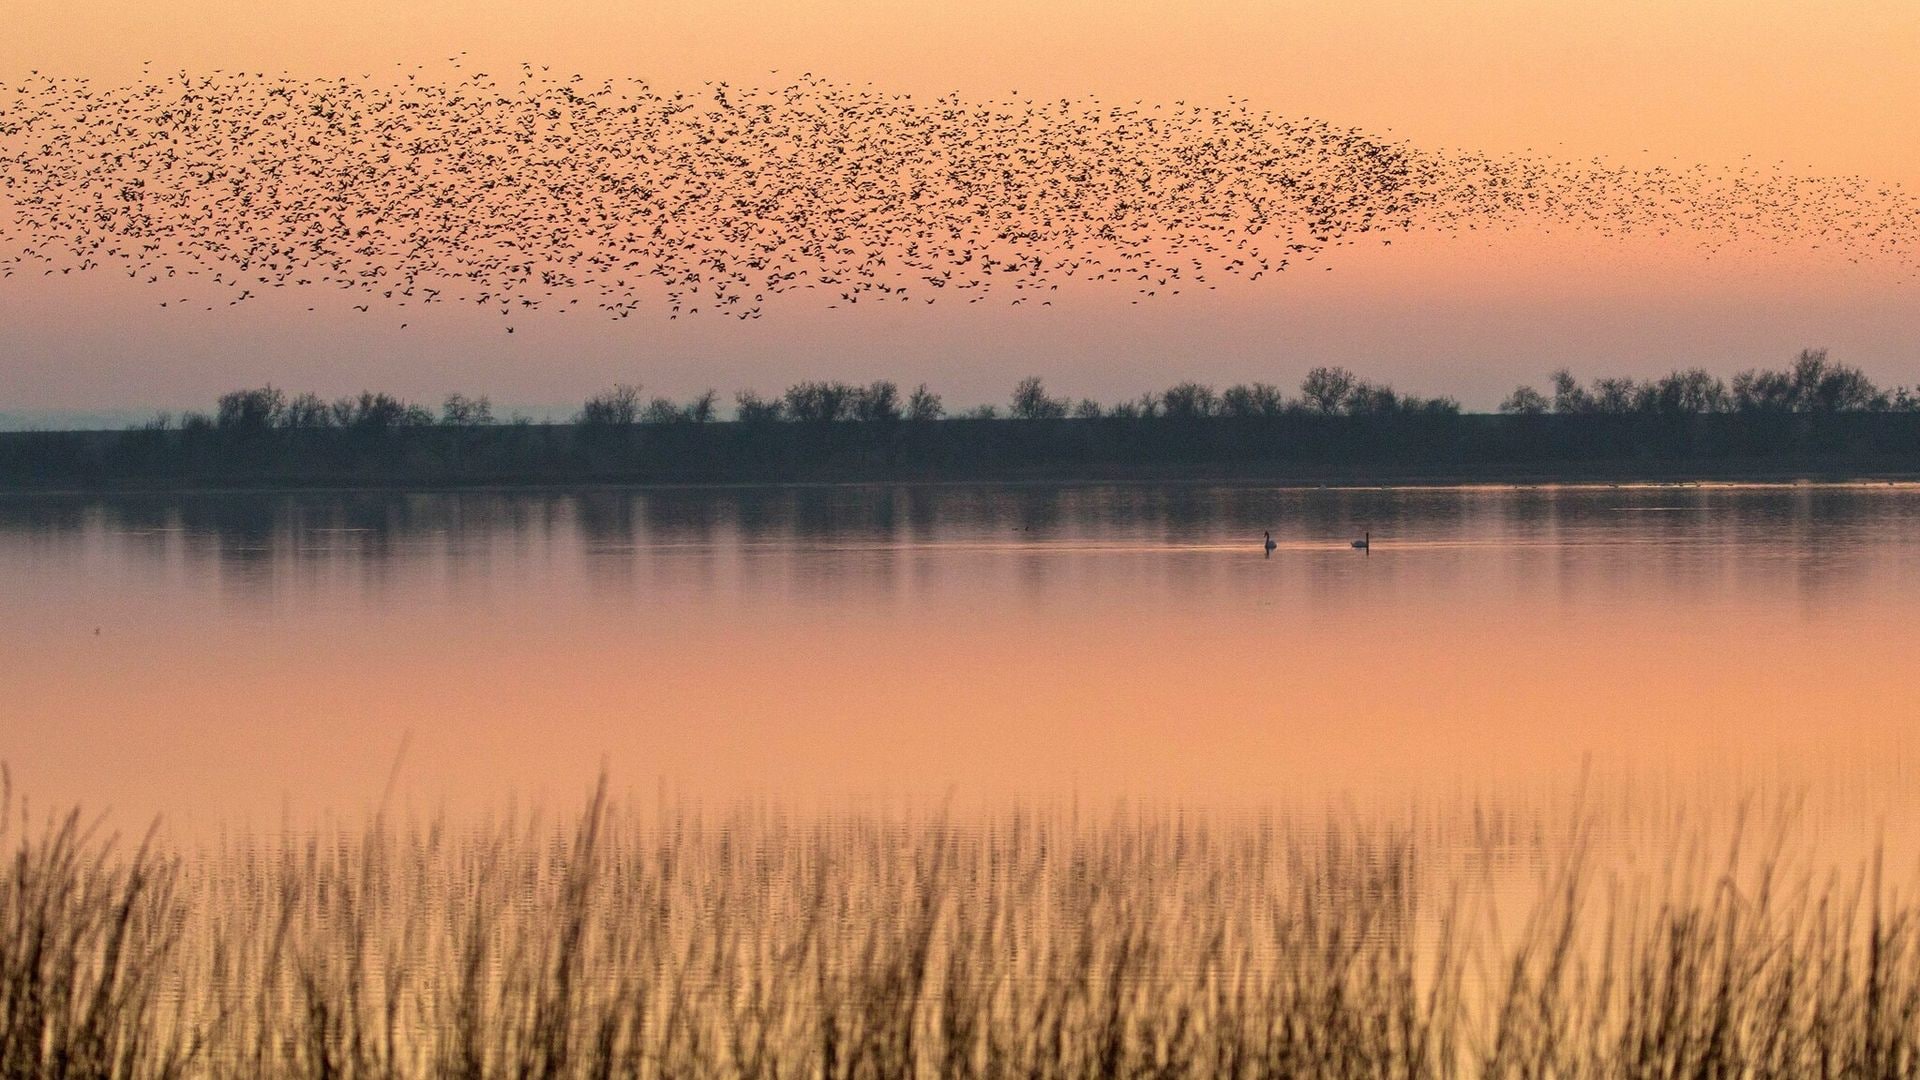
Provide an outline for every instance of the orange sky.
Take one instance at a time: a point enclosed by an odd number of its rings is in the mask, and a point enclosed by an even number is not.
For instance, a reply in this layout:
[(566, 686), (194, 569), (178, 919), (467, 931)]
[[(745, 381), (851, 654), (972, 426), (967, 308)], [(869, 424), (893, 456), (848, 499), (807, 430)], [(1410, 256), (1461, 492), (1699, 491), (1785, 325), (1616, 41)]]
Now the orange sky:
[(1688, 162), (1733, 163), (1747, 156), (1893, 180), (1920, 181), (1920, 97), (1911, 87), (1920, 63), (1920, 6), (1900, 0), (1812, 4), (1790, 0), (1475, 0), (1443, 3), (1400, 0), (832, 0), (553, 0), (295, 0), (267, 5), (251, 0), (78, 0), (57, 5), (18, 5), (0, 42), (0, 72), (13, 77), (31, 68), (106, 78), (130, 76), (144, 59), (162, 67), (287, 69), (320, 75), (434, 61), (466, 49), (477, 66), (535, 61), (593, 74), (636, 74), (663, 83), (758, 79), (771, 67), (923, 91), (956, 89), (980, 96), (1008, 91), (1153, 99), (1248, 97), (1269, 108), (1404, 134), (1423, 144), (1489, 150), (1552, 149), (1572, 157), (1649, 153)]
[[(1606, 158), (1621, 164), (1783, 162), (1788, 169), (1920, 185), (1919, 5), (1898, 1), (1819, 5), (1772, 0), (1481, 0), (1471, 3), (1231, 0), (1070, 2), (670, 2), (447, 0), (296, 2), (79, 0), (63, 5), (17, 5), (0, 40), (0, 80), (40, 71), (125, 81), (148, 59), (158, 67), (368, 74), (468, 53), (466, 71), (530, 61), (594, 75), (639, 75), (663, 86), (774, 79), (803, 71), (903, 90), (1220, 102), (1233, 95), (1283, 114), (1317, 116), (1432, 147)], [(665, 392), (773, 384), (807, 375), (928, 379), (962, 402), (996, 398), (1017, 375), (1039, 370), (1066, 391), (1113, 399), (1184, 377), (1291, 381), (1312, 363), (1340, 362), (1426, 392), (1451, 391), (1477, 406), (1560, 362), (1642, 373), (1695, 362), (1726, 372), (1822, 343), (1888, 382), (1914, 382), (1920, 288), (1883, 269), (1789, 251), (1708, 262), (1689, 248), (1508, 235), (1418, 244), (1344, 264), (1324, 281), (1283, 278), (1202, 300), (1120, 311), (1096, 297), (1055, 312), (795, 312), (753, 329), (640, 320), (611, 326), (537, 325), (506, 341), (488, 319), (423, 326), (351, 325), (327, 311), (161, 318), (145, 293), (97, 280), (0, 286), (0, 409), (197, 404), (232, 383), (265, 379), (339, 393), (370, 383), (426, 397), (459, 385), (523, 403), (568, 401), (613, 378), (642, 380)]]

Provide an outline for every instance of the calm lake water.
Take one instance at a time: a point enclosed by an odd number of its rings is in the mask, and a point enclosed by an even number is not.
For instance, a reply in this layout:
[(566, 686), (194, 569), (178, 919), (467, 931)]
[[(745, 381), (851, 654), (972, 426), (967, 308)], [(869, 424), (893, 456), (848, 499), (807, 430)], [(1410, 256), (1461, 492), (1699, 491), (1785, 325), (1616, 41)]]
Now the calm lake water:
[[(1860, 790), (1906, 787), (1920, 695), (1920, 489), (1912, 486), (1321, 490), (1188, 486), (877, 486), (543, 493), (336, 493), (0, 498), (0, 752), (37, 805), (65, 802), (192, 823), (363, 812), (397, 779), (393, 798), (417, 805), (492, 806), (578, 794), (605, 764), (619, 789), (684, 798), (1145, 798), (1248, 806), (1352, 792), (1358, 799), (1563, 784), (1589, 770), (1718, 783), (1793, 778)], [(1369, 530), (1371, 553), (1348, 546)]]

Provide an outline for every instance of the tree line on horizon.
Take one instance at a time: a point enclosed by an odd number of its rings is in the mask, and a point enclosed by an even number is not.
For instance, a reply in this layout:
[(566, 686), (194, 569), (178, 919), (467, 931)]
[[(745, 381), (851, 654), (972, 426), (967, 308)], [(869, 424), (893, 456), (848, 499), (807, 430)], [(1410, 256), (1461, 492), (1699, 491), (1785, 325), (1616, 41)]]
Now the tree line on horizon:
[(1616, 415), (1637, 414), (1698, 415), (1717, 413), (1819, 413), (1920, 411), (1920, 388), (1881, 389), (1858, 368), (1831, 360), (1826, 349), (1804, 349), (1786, 369), (1749, 369), (1736, 374), (1729, 383), (1700, 368), (1680, 369), (1660, 378), (1601, 377), (1584, 386), (1564, 367), (1550, 375), (1551, 396), (1530, 385), (1519, 385), (1497, 408), (1506, 415)]
[(1114, 469), (1262, 468), (1313, 471), (1403, 470), (1489, 476), (1502, 470), (1734, 468), (1807, 468), (1910, 472), (1920, 460), (1920, 395), (1905, 388), (1881, 389), (1858, 370), (1809, 348), (1783, 368), (1743, 370), (1729, 382), (1697, 368), (1648, 379), (1602, 377), (1583, 383), (1564, 370), (1552, 374), (1549, 393), (1522, 386), (1495, 412), (1464, 414), (1455, 400), (1406, 394), (1338, 367), (1315, 368), (1293, 393), (1261, 381), (1216, 388), (1190, 380), (1110, 406), (1054, 394), (1038, 375), (1019, 380), (1006, 403), (952, 413), (926, 384), (904, 391), (894, 382), (802, 381), (775, 397), (740, 391), (729, 424), (715, 390), (682, 400), (646, 395), (638, 385), (620, 384), (586, 398), (569, 423), (537, 425), (517, 415), (502, 423), (488, 397), (451, 393), (435, 408), (373, 391), (331, 401), (266, 385), (223, 394), (213, 412), (161, 418), (122, 432), (47, 432), (0, 436), (0, 484), (223, 483), (385, 483), (715, 481), (1034, 474), (1091, 475)]
[[(734, 421), (747, 424), (786, 422), (928, 422), (942, 420), (1178, 419), (1275, 417), (1289, 414), (1383, 416), (1398, 414), (1457, 415), (1461, 407), (1453, 398), (1424, 398), (1367, 380), (1342, 367), (1317, 367), (1308, 373), (1295, 398), (1268, 382), (1239, 383), (1222, 390), (1191, 380), (1107, 406), (1089, 398), (1052, 396), (1041, 377), (1030, 376), (1018, 382), (1005, 409), (989, 404), (950, 414), (941, 397), (923, 383), (907, 392), (888, 379), (859, 385), (841, 381), (802, 381), (771, 398), (749, 389), (734, 394)], [(271, 384), (223, 393), (213, 413), (187, 412), (177, 419), (165, 412), (143, 426), (150, 430), (386, 429), (435, 426), (486, 427), (498, 422), (490, 397), (449, 393), (438, 411), (393, 395), (368, 391), (330, 401), (310, 392), (293, 395)], [(721, 421), (718, 391), (709, 389), (682, 403), (663, 396), (646, 397), (640, 385), (621, 383), (588, 396), (571, 421), (590, 428)]]
[[(1457, 399), (1403, 393), (1334, 365), (1311, 369), (1294, 396), (1266, 382), (1238, 383), (1221, 390), (1194, 380), (1112, 404), (1053, 395), (1038, 375), (1017, 383), (1005, 408), (989, 404), (950, 414), (940, 396), (923, 383), (904, 393), (896, 382), (801, 381), (775, 397), (744, 389), (734, 395), (734, 421), (740, 423), (921, 423), (947, 419), (992, 420), (1188, 420), (1214, 418), (1454, 416), (1463, 412)], [(1597, 377), (1584, 385), (1564, 367), (1549, 376), (1550, 393), (1522, 384), (1498, 405), (1498, 413), (1513, 416), (1756, 413), (1920, 412), (1920, 390), (1879, 388), (1858, 368), (1831, 360), (1825, 349), (1805, 349), (1784, 369), (1749, 368), (1728, 381), (1696, 367), (1653, 378)], [(395, 428), (490, 426), (498, 422), (490, 397), (451, 393), (437, 410), (389, 394), (370, 392), (328, 401), (311, 392), (295, 395), (270, 385), (222, 394), (213, 413), (162, 414), (144, 426), (149, 430), (217, 430), (235, 432), (293, 429), (377, 430)], [(621, 383), (588, 396), (571, 421), (591, 428), (710, 423), (722, 420), (718, 391), (709, 389), (685, 401), (644, 394), (641, 385)]]

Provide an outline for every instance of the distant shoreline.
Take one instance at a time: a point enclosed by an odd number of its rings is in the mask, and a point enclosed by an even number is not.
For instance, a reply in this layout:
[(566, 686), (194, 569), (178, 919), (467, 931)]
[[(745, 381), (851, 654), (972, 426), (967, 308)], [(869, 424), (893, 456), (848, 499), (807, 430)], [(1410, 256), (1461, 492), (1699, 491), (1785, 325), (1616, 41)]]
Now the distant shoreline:
[(307, 460), (278, 470), (255, 467), (245, 455), (219, 455), (212, 466), (149, 473), (134, 460), (122, 469), (48, 469), (33, 471), (19, 467), (17, 444), (39, 440), (55, 446), (109, 446), (139, 432), (0, 432), (0, 496), (93, 496), (97, 494), (289, 494), (293, 492), (468, 492), (631, 488), (753, 488), (760, 486), (1081, 486), (1144, 484), (1352, 490), (1371, 488), (1548, 488), (1552, 486), (1692, 486), (1696, 484), (1760, 484), (1764, 486), (1920, 484), (1920, 450), (1907, 454), (1761, 455), (1663, 461), (1641, 457), (1579, 461), (1448, 461), (1427, 466), (1400, 460), (1344, 465), (1335, 461), (1042, 461), (1038, 463), (871, 463), (867, 461), (789, 461), (718, 467), (698, 459), (656, 459), (575, 467), (544, 460), (538, 467), (445, 467), (444, 463), (387, 463), (398, 467), (327, 469)]
[(1352, 415), (1290, 412), (1266, 416), (1130, 416), (1017, 418), (619, 421), (545, 424), (434, 420), (408, 411), (331, 426), (293, 426), (231, 418), (229, 422), (98, 431), (0, 433), (0, 490), (385, 489), (819, 483), (1233, 483), (1312, 486), (1719, 481), (1879, 480), (1920, 478), (1920, 411), (1481, 414), (1432, 411)]
[(894, 383), (797, 382), (776, 400), (741, 391), (731, 420), (722, 420), (714, 390), (683, 404), (622, 384), (588, 398), (570, 423), (497, 422), (489, 398), (449, 394), (438, 411), (372, 391), (332, 401), (266, 386), (224, 393), (214, 414), (163, 415), (123, 431), (0, 432), (0, 490), (149, 490), (518, 488), (869, 483), (1242, 483), (1285, 486), (1340, 486), (1745, 481), (1881, 481), (1920, 478), (1920, 392), (1879, 389), (1857, 369), (1831, 362), (1823, 350), (1804, 350), (1788, 370), (1748, 370), (1728, 384), (1702, 370), (1677, 371), (1658, 380), (1598, 379), (1584, 387), (1565, 370), (1553, 374), (1553, 397), (1523, 385), (1494, 413), (1463, 413), (1454, 399), (1410, 397), (1332, 367), (1309, 371), (1297, 399), (1264, 382), (1216, 390), (1191, 381), (1111, 407), (1050, 396), (1038, 376), (1020, 381), (1005, 416), (988, 407), (954, 418), (924, 384), (903, 395)]

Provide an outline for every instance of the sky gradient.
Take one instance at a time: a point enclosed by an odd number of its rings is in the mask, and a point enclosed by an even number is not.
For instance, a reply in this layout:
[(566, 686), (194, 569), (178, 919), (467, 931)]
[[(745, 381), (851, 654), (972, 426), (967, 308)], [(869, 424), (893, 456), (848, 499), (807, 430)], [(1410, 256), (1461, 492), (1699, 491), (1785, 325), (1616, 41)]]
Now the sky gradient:
[[(1284, 116), (1316, 117), (1429, 149), (1653, 166), (1779, 167), (1794, 175), (1853, 176), (1920, 187), (1920, 103), (1907, 82), (1920, 64), (1920, 8), (1871, 2), (1818, 11), (1790, 3), (1202, 3), (884, 3), (512, 4), (490, 0), (263, 5), (189, 0), (166, 8), (101, 1), (18, 13), (0, 48), (0, 82), (39, 71), (124, 84), (152, 69), (394, 77), (416, 64), (506, 70), (526, 61), (596, 78), (632, 76), (689, 90), (710, 79), (775, 86), (802, 72), (890, 91), (992, 98), (1091, 95), (1116, 103), (1246, 102)], [(1422, 393), (1452, 393), (1475, 408), (1563, 363), (1588, 373), (1650, 373), (1696, 363), (1721, 372), (1784, 360), (1802, 345), (1823, 345), (1887, 383), (1915, 380), (1920, 288), (1902, 265), (1809, 246), (1704, 253), (1686, 238), (1520, 230), (1409, 237), (1390, 248), (1352, 248), (1330, 272), (1291, 273), (1135, 306), (1120, 294), (1063, 294), (1053, 307), (782, 308), (750, 324), (640, 317), (617, 323), (531, 318), (508, 338), (493, 318), (454, 309), (411, 318), (348, 318), (294, 298), (215, 312), (160, 310), (144, 286), (101, 273), (0, 281), (0, 410), (195, 407), (231, 385), (264, 381), (336, 395), (369, 385), (427, 398), (459, 388), (526, 405), (567, 402), (616, 379), (672, 394), (780, 385), (806, 376), (931, 382), (957, 404), (1001, 399), (1014, 379), (1037, 371), (1062, 392), (1115, 400), (1183, 378), (1293, 382), (1315, 363), (1340, 363)]]

